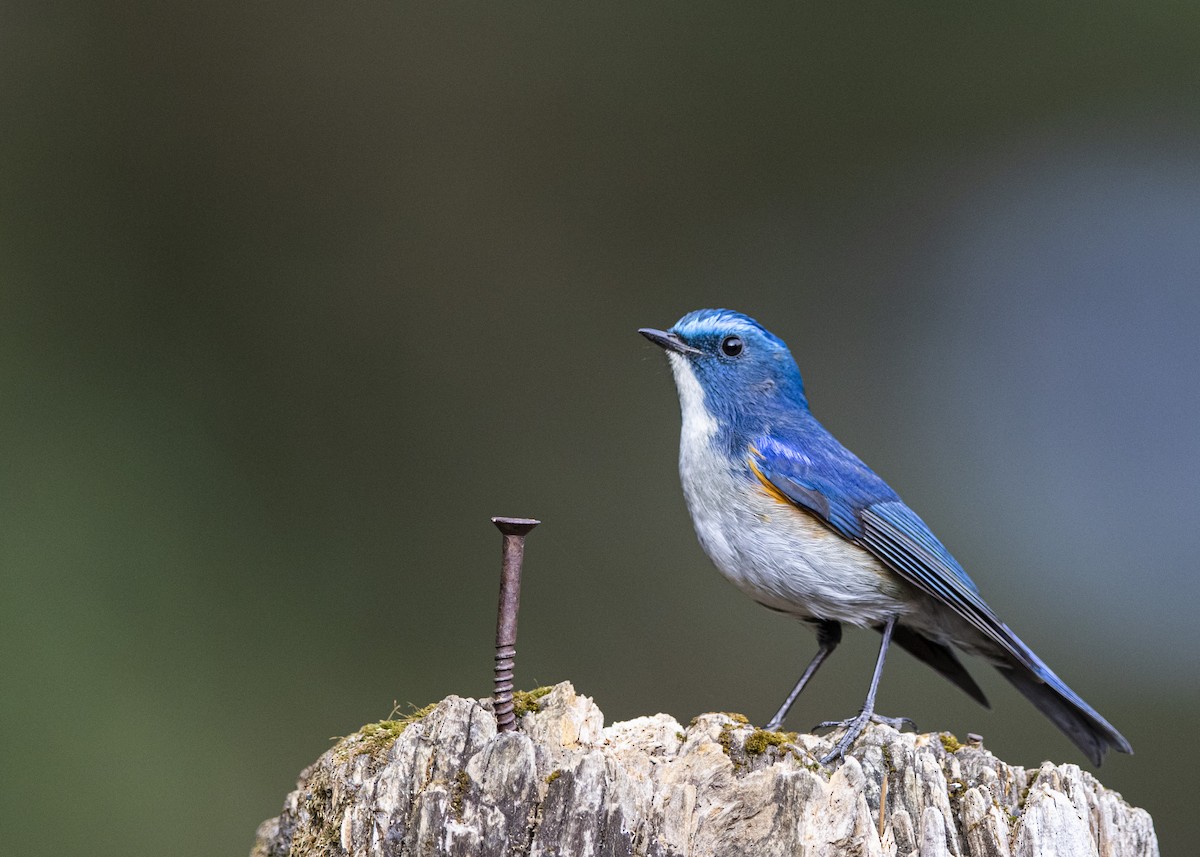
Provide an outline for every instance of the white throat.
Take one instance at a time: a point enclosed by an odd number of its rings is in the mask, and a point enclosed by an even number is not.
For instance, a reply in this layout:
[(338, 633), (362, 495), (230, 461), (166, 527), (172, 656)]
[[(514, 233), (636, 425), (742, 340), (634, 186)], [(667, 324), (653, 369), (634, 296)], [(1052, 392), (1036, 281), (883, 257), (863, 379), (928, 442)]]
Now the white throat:
[(674, 352), (668, 352), (668, 357), (675, 379), (681, 406), (681, 457), (707, 446), (719, 427), (716, 420), (706, 407), (704, 392), (687, 358)]

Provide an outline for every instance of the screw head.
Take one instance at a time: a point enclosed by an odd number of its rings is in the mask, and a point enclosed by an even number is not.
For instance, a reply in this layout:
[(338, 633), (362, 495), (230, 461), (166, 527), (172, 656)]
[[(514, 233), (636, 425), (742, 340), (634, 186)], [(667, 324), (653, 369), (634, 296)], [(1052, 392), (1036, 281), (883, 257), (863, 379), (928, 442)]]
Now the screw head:
[(527, 534), (541, 522), (535, 519), (511, 517), (492, 517), (491, 520), (503, 535), (509, 535), (522, 536)]

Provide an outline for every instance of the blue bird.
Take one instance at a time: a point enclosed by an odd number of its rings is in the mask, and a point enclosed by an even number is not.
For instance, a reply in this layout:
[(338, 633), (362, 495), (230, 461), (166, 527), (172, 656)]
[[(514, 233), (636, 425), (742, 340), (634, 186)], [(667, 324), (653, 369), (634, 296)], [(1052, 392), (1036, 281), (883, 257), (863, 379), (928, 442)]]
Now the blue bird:
[(682, 418), (679, 464), (683, 491), (701, 546), (724, 576), (761, 605), (798, 618), (815, 627), (818, 650), (766, 728), (777, 731), (798, 695), (840, 641), (842, 623), (880, 630), (882, 642), (863, 709), (850, 720), (821, 724), (846, 730), (823, 764), (843, 757), (870, 720), (898, 726), (903, 719), (880, 718), (874, 711), (876, 691), (889, 645), (895, 642), (987, 707), (986, 697), (955, 655), (954, 648), (986, 659), (1098, 766), (1109, 747), (1131, 754), (1129, 742), (1059, 678), (994, 613), (964, 570), (924, 523), (880, 477), (835, 439), (811, 414), (798, 367), (784, 342), (747, 316), (727, 310), (704, 309), (688, 313), (669, 330), (642, 329), (638, 332), (666, 350), (678, 391)]

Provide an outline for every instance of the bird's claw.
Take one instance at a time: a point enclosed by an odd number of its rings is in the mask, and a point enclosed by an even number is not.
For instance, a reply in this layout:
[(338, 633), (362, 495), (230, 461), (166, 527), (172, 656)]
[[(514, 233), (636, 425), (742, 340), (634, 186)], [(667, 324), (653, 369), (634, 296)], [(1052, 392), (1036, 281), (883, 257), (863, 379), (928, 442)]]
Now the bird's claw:
[(826, 721), (815, 726), (813, 730), (827, 728), (845, 728), (845, 732), (831, 751), (819, 761), (823, 765), (827, 765), (837, 759), (844, 759), (846, 753), (861, 734), (868, 722), (884, 724), (900, 731), (905, 723), (915, 730), (916, 726), (915, 722), (907, 717), (886, 717), (870, 712), (863, 712), (853, 718), (842, 721)]
[[(916, 731), (917, 726), (913, 719), (906, 717), (888, 717), (872, 713), (865, 718), (870, 722), (887, 725), (900, 731), (905, 724)], [(840, 721), (825, 721), (816, 725), (812, 729), (837, 728), (848, 727), (864, 716), (860, 714), (854, 718)]]
[(890, 726), (898, 731), (903, 731), (903, 727), (906, 725), (915, 732), (918, 729), (914, 720), (908, 717), (903, 716), (897, 717), (889, 717), (877, 715), (871, 715), (872, 722)]

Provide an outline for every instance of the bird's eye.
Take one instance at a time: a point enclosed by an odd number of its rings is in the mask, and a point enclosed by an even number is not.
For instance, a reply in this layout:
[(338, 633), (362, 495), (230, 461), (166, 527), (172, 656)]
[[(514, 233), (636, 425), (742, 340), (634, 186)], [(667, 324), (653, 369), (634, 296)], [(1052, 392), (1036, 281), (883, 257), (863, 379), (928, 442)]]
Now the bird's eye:
[(744, 342), (739, 336), (728, 336), (721, 342), (721, 349), (724, 354), (729, 357), (736, 357), (740, 355), (744, 348)]

